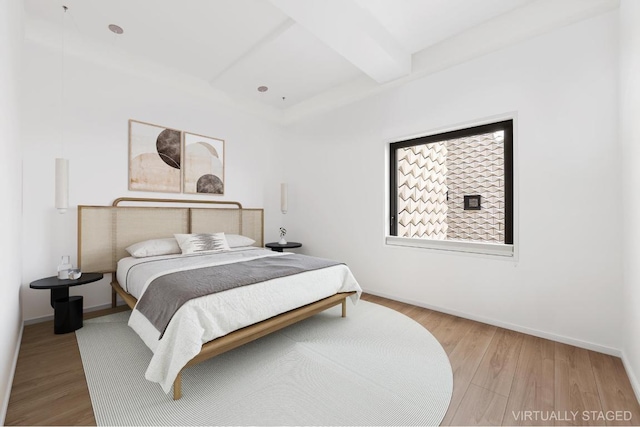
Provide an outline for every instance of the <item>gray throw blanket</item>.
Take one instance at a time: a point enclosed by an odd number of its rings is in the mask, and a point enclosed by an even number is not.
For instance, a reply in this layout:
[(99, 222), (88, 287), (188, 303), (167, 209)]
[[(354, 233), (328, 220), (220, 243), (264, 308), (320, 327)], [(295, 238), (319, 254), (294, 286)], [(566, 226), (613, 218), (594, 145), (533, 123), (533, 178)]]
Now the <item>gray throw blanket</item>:
[(341, 264), (335, 261), (295, 254), (261, 258), (236, 263), (205, 267), (171, 273), (159, 277), (153, 280), (137, 303), (136, 307), (155, 327), (161, 334), (161, 338), (173, 316), (181, 306), (191, 299), (281, 277), (288, 276)]

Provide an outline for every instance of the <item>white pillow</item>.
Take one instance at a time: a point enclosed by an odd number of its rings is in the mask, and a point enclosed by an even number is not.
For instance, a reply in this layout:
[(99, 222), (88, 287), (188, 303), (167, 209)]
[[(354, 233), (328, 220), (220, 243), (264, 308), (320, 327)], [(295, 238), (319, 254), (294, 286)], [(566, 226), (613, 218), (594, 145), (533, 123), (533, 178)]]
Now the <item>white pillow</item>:
[(130, 255), (137, 258), (173, 254), (180, 254), (181, 250), (175, 238), (165, 238), (161, 239), (153, 239), (136, 243), (126, 248)]
[(243, 247), (248, 246), (252, 246), (256, 241), (248, 237), (242, 235), (232, 234), (225, 234), (225, 237), (230, 248)]
[(203, 253), (224, 251), (230, 249), (223, 232), (218, 233), (181, 234), (173, 234), (183, 254)]

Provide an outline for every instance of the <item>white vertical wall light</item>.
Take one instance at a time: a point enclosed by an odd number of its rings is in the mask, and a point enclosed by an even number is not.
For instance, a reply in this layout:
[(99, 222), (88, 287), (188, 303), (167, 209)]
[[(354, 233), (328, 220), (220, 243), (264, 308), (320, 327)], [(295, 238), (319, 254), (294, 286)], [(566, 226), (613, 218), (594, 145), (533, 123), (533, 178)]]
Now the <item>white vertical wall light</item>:
[(286, 214), (288, 210), (288, 184), (286, 183), (281, 183), (281, 210), (283, 214)]
[[(68, 208), (68, 197), (69, 193), (68, 189), (69, 185), (68, 175), (69, 163), (68, 159), (62, 158), (55, 158), (55, 207), (61, 215), (66, 212)], [(61, 28), (62, 35), (61, 50), (61, 86), (60, 99), (61, 103), (60, 110), (61, 146), (64, 155), (64, 62), (65, 48), (64, 44), (65, 34), (65, 18), (68, 7), (62, 6), (63, 10), (63, 16)]]
[[(282, 214), (286, 214), (288, 210), (288, 183), (281, 183), (280, 187), (281, 197), (281, 210)], [(277, 243), (281, 245), (286, 245), (287, 243), (285, 236), (287, 231), (284, 227), (280, 227), (280, 239)]]
[(55, 177), (56, 181), (55, 206), (61, 214), (66, 212), (68, 208), (68, 166), (69, 164), (68, 159), (60, 158), (55, 158)]

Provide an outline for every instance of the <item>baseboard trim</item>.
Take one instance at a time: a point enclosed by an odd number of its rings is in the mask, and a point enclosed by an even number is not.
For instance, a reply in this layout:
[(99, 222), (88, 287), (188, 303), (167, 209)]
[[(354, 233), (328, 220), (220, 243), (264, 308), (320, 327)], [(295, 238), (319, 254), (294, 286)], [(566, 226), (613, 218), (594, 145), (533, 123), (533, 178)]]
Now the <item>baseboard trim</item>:
[(636, 399), (640, 402), (640, 383), (639, 378), (634, 374), (636, 374), (633, 370), (631, 363), (630, 363), (625, 351), (623, 349), (621, 358), (628, 377), (629, 377), (630, 382), (635, 394)]
[[(53, 314), (48, 315), (30, 319), (25, 319), (23, 323), (25, 326), (28, 325), (40, 323), (53, 320), (54, 318)], [(87, 313), (104, 309), (111, 308), (111, 303), (103, 304), (95, 306), (89, 307), (83, 309), (83, 313)], [(118, 301), (118, 305), (124, 305), (124, 302)]]
[(488, 324), (499, 327), (558, 342), (618, 357), (622, 356), (621, 350), (609, 347), (556, 334), (502, 321), (496, 319), (473, 315), (455, 310), (428, 304), (409, 299), (401, 298), (387, 294), (363, 289), (364, 292), (373, 295), (382, 297), (413, 305), (475, 321)]
[(5, 422), (9, 404), (13, 382), (17, 365), (21, 344), (24, 328), (24, 324), (21, 324), (19, 333), (14, 353), (12, 366), (8, 381), (5, 387), (6, 387), (5, 394), (6, 398), (1, 409), (0, 417), (1, 425), (5, 425)]

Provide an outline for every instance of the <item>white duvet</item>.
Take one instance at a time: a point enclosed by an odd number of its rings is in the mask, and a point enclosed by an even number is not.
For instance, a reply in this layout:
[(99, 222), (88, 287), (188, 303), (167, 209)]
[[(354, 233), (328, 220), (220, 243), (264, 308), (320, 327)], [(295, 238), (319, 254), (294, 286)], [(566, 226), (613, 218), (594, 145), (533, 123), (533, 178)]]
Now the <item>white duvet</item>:
[[(348, 267), (343, 264), (321, 269), (241, 287), (191, 300), (182, 306), (173, 317), (161, 339), (158, 330), (138, 311), (133, 309), (128, 325), (135, 330), (154, 354), (145, 375), (148, 380), (159, 383), (167, 394), (170, 390), (173, 382), (180, 371), (201, 349), (202, 344), (236, 330), (338, 293), (356, 291), (351, 300), (356, 303), (362, 291)], [(151, 281), (161, 275), (181, 270), (246, 261), (262, 257), (281, 256), (286, 254), (258, 248), (234, 249), (222, 253), (188, 256), (177, 255), (140, 258), (124, 258), (118, 262), (117, 275), (118, 283), (129, 293), (139, 299)]]

